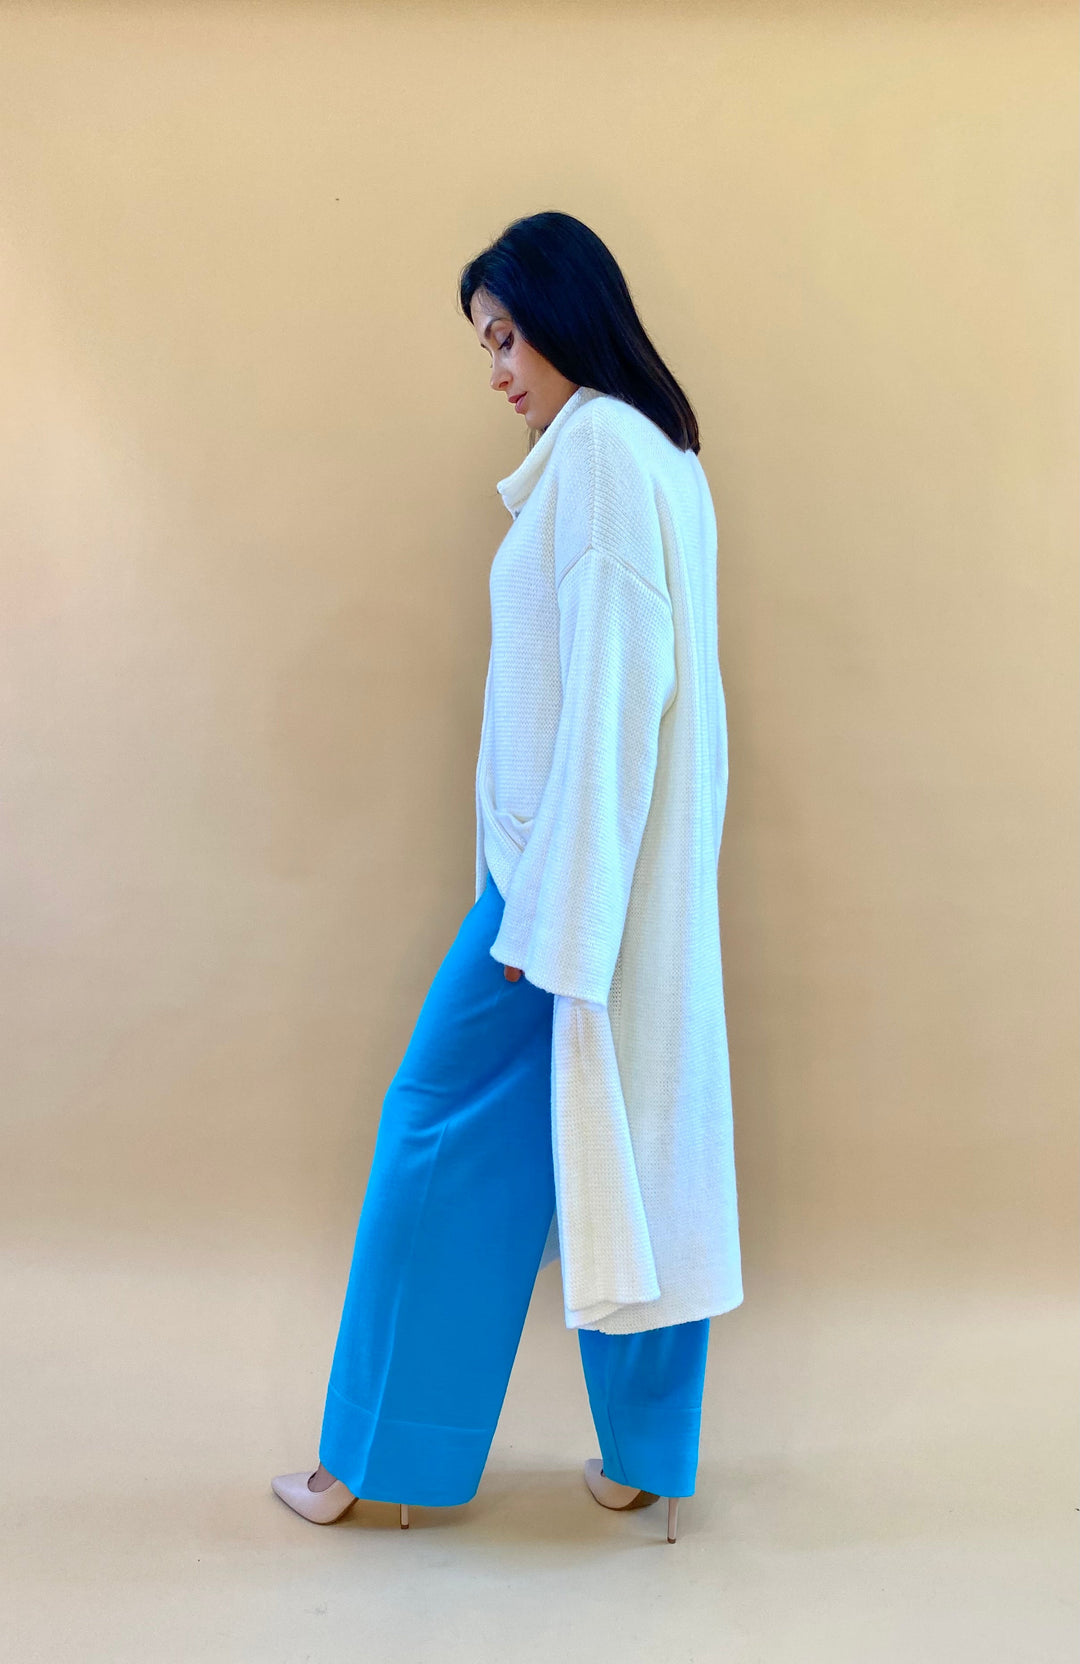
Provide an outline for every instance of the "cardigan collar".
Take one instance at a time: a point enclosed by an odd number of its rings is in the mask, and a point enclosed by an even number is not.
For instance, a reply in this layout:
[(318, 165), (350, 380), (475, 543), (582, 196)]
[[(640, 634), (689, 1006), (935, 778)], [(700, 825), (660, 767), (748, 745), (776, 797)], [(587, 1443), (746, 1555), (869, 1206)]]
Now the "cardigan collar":
[(512, 473), (497, 482), (497, 489), (511, 515), (516, 518), (544, 469), (558, 433), (573, 411), (591, 399), (603, 395), (596, 389), (580, 385), (557, 413), (527, 453), (525, 458)]

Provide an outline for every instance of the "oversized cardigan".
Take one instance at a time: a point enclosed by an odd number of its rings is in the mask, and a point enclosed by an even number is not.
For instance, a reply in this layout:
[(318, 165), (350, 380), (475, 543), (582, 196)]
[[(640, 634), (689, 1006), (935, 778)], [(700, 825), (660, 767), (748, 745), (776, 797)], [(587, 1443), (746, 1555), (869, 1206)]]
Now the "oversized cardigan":
[(715, 515), (703, 467), (639, 410), (612, 396), (579, 386), (498, 491), (513, 518), (490, 569), (491, 640), (476, 777), (476, 897), (490, 872), (506, 904), (490, 955), (553, 994), (551, 1098), (556, 1207), (540, 1264), (561, 1258), (565, 1325), (623, 1334), (719, 1315), (743, 1301), (717, 881), (728, 782), (726, 711), (718, 660)]

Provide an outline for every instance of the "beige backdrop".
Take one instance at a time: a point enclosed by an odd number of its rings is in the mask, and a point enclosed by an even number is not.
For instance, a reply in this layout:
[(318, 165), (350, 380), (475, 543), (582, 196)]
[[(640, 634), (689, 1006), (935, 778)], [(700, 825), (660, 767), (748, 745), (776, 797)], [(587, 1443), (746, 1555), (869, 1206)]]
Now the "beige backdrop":
[[(550, 1656), (552, 1616), (532, 1574), (539, 1541), (562, 1600), (595, 1596), (597, 1536), (627, 1592), (597, 1620), (655, 1653), (684, 1624), (683, 1656), (840, 1661), (953, 1657), (960, 1638), (993, 1641), (996, 1659), (1057, 1659), (1063, 1636), (1058, 1532), (1075, 1518), (1053, 1439), (1071, 1372), (1053, 1361), (1074, 1292), (1076, 1023), (1075, 18), (1066, 4), (778, 4), (112, 4), (0, 5), (0, 272), (2, 313), (4, 1230), (12, 1271), (7, 1333), (23, 1384), (12, 1452), (41, 1510), (17, 1537), (25, 1661), (93, 1595), (102, 1658), (139, 1657), (140, 1622), (172, 1617), (153, 1659), (337, 1657), (375, 1638), (384, 1657), (444, 1658), (465, 1540), (481, 1558), (485, 1613), (530, 1614), (520, 1657)], [(655, 1520), (587, 1512), (575, 1464), (595, 1448), (552, 1270), (541, 1279), (484, 1488), (465, 1510), (427, 1511), (436, 1560), (416, 1562), (418, 1532), (316, 1533), (268, 1497), (267, 1475), (313, 1458), (326, 1369), (381, 1101), (438, 962), (473, 898), (473, 785), (488, 642), (488, 565), (508, 522), (494, 485), (524, 455), (525, 429), (488, 387), (488, 360), (455, 305), (459, 267), (513, 217), (551, 206), (582, 216), (611, 246), (654, 339), (696, 406), (719, 524), (720, 632), (732, 765), (720, 884), (746, 1285), (745, 1307), (715, 1323), (700, 1484), (671, 1555), (727, 1592), (701, 1607), (675, 1582), (659, 1615), (618, 1544), (651, 1542)], [(355, 1603), (359, 1559), (377, 1552), (385, 1588), (406, 1551), (428, 1579), (425, 1615)], [(355, 1602), (312, 1617), (332, 1565)], [(559, 1649), (594, 1645), (580, 1612)]]

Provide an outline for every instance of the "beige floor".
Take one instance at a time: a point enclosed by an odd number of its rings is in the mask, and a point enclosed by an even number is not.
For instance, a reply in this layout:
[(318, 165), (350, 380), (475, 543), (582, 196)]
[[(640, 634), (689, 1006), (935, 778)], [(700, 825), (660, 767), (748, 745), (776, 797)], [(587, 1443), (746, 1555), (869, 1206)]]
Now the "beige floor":
[(763, 1292), (713, 1324), (698, 1493), (683, 1503), (678, 1543), (665, 1543), (661, 1505), (625, 1517), (599, 1509), (584, 1489), (579, 1462), (596, 1451), (574, 1336), (562, 1327), (557, 1266), (540, 1275), (493, 1450), (477, 1497), (462, 1509), (416, 1509), (407, 1535), (389, 1505), (359, 1503), (344, 1523), (320, 1529), (298, 1519), (268, 1491), (269, 1474), (311, 1461), (344, 1268), (206, 1261), (178, 1249), (171, 1264), (132, 1250), (125, 1262), (72, 1265), (30, 1257), (11, 1266), (4, 1311), (5, 1383), (15, 1402), (5, 1417), (5, 1655), (15, 1662), (297, 1664), (373, 1659), (385, 1664), (621, 1659), (738, 1664), (1062, 1664), (1075, 1658), (1075, 1320), (1071, 1306), (958, 1295), (908, 1301), (865, 1291), (774, 1302)]

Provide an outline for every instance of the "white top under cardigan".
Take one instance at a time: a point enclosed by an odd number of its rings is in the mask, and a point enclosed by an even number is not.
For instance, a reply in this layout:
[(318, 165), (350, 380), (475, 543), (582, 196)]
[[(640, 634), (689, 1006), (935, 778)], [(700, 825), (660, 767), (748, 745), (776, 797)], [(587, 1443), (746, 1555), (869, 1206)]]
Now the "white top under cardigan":
[(499, 491), (514, 520), (491, 563), (492, 634), (476, 780), (476, 897), (482, 893), (488, 867), (506, 903), (491, 955), (553, 994), (552, 1125), (557, 1208), (540, 1264), (561, 1257), (566, 1326), (629, 1333), (721, 1314), (743, 1301), (716, 872), (727, 793), (726, 711), (718, 661), (716, 602), (716, 522), (705, 474), (695, 453), (681, 450), (647, 416), (615, 397), (579, 386)]

